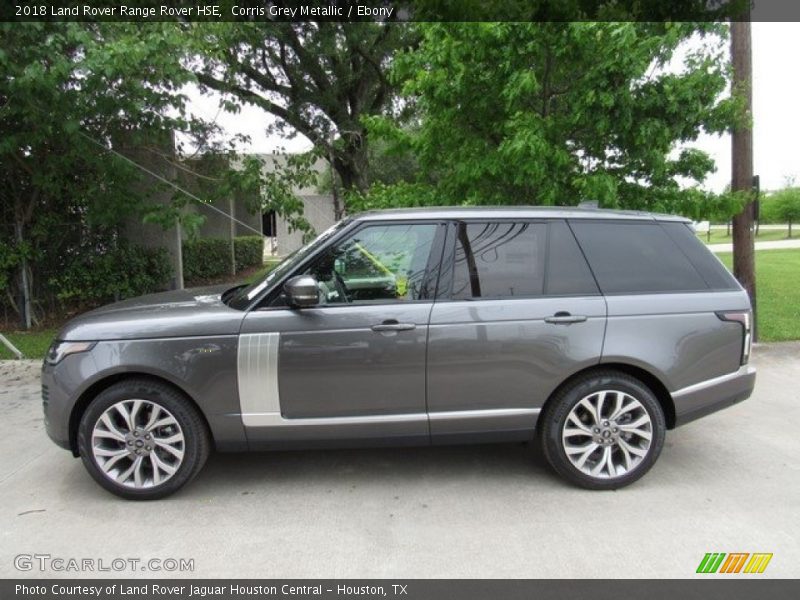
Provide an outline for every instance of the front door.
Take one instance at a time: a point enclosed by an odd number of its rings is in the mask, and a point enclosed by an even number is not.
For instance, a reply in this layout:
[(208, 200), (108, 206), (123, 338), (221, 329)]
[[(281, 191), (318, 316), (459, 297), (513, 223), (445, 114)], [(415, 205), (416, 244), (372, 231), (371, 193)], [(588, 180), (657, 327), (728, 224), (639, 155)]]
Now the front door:
[(296, 309), (283, 306), (280, 299), (247, 314), (241, 331), (239, 355), (239, 381), (243, 420), (250, 440), (263, 442), (350, 439), (428, 438), (425, 390), (425, 361), (428, 323), (439, 265), (440, 243), (445, 227), (438, 223), (366, 223), (336, 242), (297, 274), (311, 274), (319, 281), (321, 303), (314, 308)]

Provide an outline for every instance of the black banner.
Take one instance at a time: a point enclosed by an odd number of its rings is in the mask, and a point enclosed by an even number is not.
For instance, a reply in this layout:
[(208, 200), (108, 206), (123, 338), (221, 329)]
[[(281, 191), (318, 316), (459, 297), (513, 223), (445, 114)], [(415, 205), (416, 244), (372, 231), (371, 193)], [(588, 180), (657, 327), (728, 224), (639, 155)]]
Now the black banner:
[(776, 21), (800, 21), (800, 3), (792, 0), (216, 0), (5, 0), (0, 5), (0, 21), (34, 22), (101, 21), (153, 22), (166, 21), (205, 22), (294, 22), (317, 21), (352, 22), (365, 21), (408, 22), (415, 21), (443, 22), (492, 21), (714, 21), (731, 20)]
[(550, 600), (632, 600), (636, 599), (725, 600), (764, 598), (771, 600), (793, 599), (800, 597), (800, 583), (795, 580), (773, 580), (738, 577), (722, 579), (714, 576), (707, 579), (681, 580), (409, 580), (396, 579), (374, 580), (133, 580), (78, 579), (74, 580), (0, 580), (0, 596), (1, 600), (22, 599), (51, 600), (247, 600), (271, 598), (298, 600), (343, 600), (384, 598), (410, 600)]

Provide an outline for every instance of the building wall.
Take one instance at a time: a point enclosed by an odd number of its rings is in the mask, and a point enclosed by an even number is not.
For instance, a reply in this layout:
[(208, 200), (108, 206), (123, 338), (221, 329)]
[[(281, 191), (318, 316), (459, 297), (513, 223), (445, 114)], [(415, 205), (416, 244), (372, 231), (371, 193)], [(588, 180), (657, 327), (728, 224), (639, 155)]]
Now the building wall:
[[(170, 287), (174, 289), (183, 287), (183, 279), (181, 265), (181, 241), (184, 236), (177, 225), (165, 230), (161, 225), (141, 222), (141, 217), (131, 216), (124, 221), (121, 228), (121, 235), (131, 242), (145, 247), (166, 249), (169, 255), (172, 269)], [(117, 149), (137, 163), (169, 180), (176, 180), (176, 168), (156, 154), (142, 147), (140, 143), (132, 143), (128, 140), (118, 140), (115, 144)], [(149, 202), (156, 204), (170, 205), (174, 193), (162, 185), (153, 177), (143, 172), (136, 187), (147, 193)], [(148, 141), (152, 145), (158, 146), (166, 153), (173, 153), (174, 141), (172, 135), (159, 136), (154, 133)]]
[[(304, 215), (317, 234), (321, 233), (335, 223), (333, 200), (332, 195), (300, 195), (304, 205)], [(279, 256), (284, 256), (298, 249), (303, 245), (302, 232), (290, 232), (288, 224), (284, 219), (277, 217), (277, 252)]]

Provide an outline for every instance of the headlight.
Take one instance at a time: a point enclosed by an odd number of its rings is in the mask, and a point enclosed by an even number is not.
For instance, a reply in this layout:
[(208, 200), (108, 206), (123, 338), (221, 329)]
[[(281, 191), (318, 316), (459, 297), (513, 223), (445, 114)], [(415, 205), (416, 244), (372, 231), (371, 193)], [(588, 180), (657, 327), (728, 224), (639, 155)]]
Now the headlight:
[(46, 356), (46, 362), (51, 365), (55, 365), (68, 355), (88, 351), (94, 347), (97, 342), (81, 342), (55, 341), (51, 346)]

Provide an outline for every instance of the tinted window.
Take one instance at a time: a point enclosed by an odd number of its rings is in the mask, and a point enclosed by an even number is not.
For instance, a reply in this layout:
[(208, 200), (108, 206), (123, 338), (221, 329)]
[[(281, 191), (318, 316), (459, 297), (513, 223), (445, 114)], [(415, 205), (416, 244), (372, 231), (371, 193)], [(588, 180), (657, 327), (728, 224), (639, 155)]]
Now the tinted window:
[(546, 226), (542, 224), (489, 222), (479, 223), (459, 224), (456, 245), (453, 281), (453, 299), (525, 297), (542, 295), (544, 283), (544, 256), (546, 245)]
[(368, 225), (332, 246), (308, 270), (319, 282), (324, 303), (331, 304), (366, 301), (402, 301), (417, 300), (424, 297), (423, 286), (427, 264), (437, 227), (435, 224), (397, 224), (393, 225)]
[(663, 228), (689, 259), (708, 286), (713, 289), (723, 290), (730, 289), (734, 290), (739, 289), (739, 285), (733, 276), (725, 267), (705, 246), (697, 237), (687, 223), (670, 222), (660, 223)]
[(707, 290), (708, 287), (686, 256), (658, 223), (637, 221), (625, 222), (609, 222), (573, 220), (570, 224), (597, 280), (603, 293), (673, 292)]
[(564, 221), (553, 221), (549, 224), (550, 230), (549, 237), (548, 260), (545, 288), (546, 295), (591, 295), (599, 293), (596, 283), (571, 231)]

